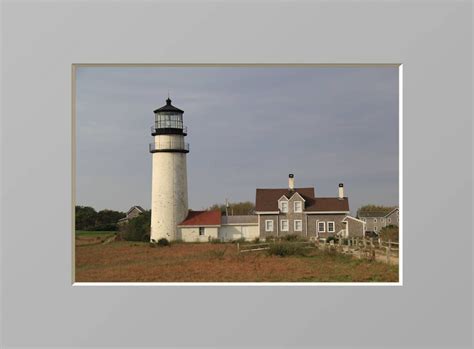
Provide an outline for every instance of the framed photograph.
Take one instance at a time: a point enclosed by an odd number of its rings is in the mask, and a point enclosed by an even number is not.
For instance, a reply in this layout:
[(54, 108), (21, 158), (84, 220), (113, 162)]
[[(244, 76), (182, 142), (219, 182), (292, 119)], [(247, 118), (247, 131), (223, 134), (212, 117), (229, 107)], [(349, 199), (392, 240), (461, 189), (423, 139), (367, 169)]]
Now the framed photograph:
[[(73, 259), (75, 285), (128, 285), (141, 282), (187, 286), (206, 285), (286, 286), (305, 285), (402, 285), (402, 211), (398, 205), (402, 191), (401, 114), (402, 69), (400, 65), (253, 65), (112, 65), (74, 65), (73, 71), (73, 130), (76, 141), (73, 145), (74, 196)], [(160, 107), (154, 107), (157, 95), (163, 96)]]
[(26, 347), (371, 347), (472, 347), (472, 298), (472, 3), (467, 1), (329, 2), (171, 2), (141, 1), (2, 1), (1, 224), (1, 348)]

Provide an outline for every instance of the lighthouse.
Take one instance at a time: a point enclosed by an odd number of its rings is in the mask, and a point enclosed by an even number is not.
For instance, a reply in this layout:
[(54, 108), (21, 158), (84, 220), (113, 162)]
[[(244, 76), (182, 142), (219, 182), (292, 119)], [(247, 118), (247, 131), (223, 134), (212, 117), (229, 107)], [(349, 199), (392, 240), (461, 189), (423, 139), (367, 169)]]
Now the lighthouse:
[(165, 237), (170, 241), (178, 239), (177, 225), (186, 218), (188, 211), (187, 174), (186, 157), (189, 150), (189, 144), (184, 142), (187, 134), (187, 129), (183, 124), (183, 110), (177, 108), (171, 104), (172, 100), (168, 97), (164, 106), (154, 111), (155, 121), (151, 129), (154, 140), (149, 146), (149, 150), (152, 155), (152, 191), (151, 214), (151, 226), (150, 239), (156, 241)]

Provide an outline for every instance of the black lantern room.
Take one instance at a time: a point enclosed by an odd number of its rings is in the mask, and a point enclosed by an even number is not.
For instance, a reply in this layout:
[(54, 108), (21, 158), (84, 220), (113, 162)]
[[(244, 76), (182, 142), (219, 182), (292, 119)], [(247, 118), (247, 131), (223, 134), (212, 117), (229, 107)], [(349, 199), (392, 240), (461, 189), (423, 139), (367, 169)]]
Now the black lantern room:
[(152, 135), (154, 136), (162, 134), (173, 134), (186, 135), (187, 133), (186, 127), (183, 124), (183, 115), (184, 111), (176, 107), (171, 104), (171, 99), (168, 97), (164, 106), (155, 110), (154, 109), (155, 117), (155, 123), (152, 129)]

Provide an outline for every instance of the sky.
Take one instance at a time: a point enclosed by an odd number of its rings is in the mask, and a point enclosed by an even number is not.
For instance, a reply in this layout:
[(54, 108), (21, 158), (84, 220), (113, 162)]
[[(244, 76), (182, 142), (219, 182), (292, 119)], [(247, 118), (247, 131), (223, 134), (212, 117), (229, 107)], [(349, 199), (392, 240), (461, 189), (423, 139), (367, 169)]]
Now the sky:
[(76, 85), (76, 203), (100, 209), (128, 210), (134, 204), (150, 209), (151, 199), (151, 170), (152, 158), (147, 145), (153, 141), (150, 131), (154, 121), (153, 110), (163, 106), (169, 93), (173, 105), (184, 110), (184, 123), (189, 129), (185, 140), (190, 143), (190, 151), (187, 155), (189, 208), (196, 210), (204, 209), (215, 203), (247, 201), (255, 201), (255, 188), (287, 188), (289, 173), (295, 173), (295, 187), (315, 187), (316, 197), (337, 196), (339, 183), (343, 183), (352, 214), (364, 204), (398, 205), (399, 189), (398, 68), (394, 67), (81, 67), (77, 69)]

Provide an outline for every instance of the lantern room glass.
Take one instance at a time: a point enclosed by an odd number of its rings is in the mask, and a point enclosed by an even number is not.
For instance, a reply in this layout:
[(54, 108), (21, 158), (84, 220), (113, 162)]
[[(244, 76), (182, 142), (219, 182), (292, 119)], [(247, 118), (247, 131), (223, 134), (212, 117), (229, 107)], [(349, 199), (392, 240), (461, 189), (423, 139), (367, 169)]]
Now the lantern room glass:
[(182, 129), (183, 129), (183, 126), (182, 113), (159, 113), (155, 114), (155, 129), (167, 128)]

